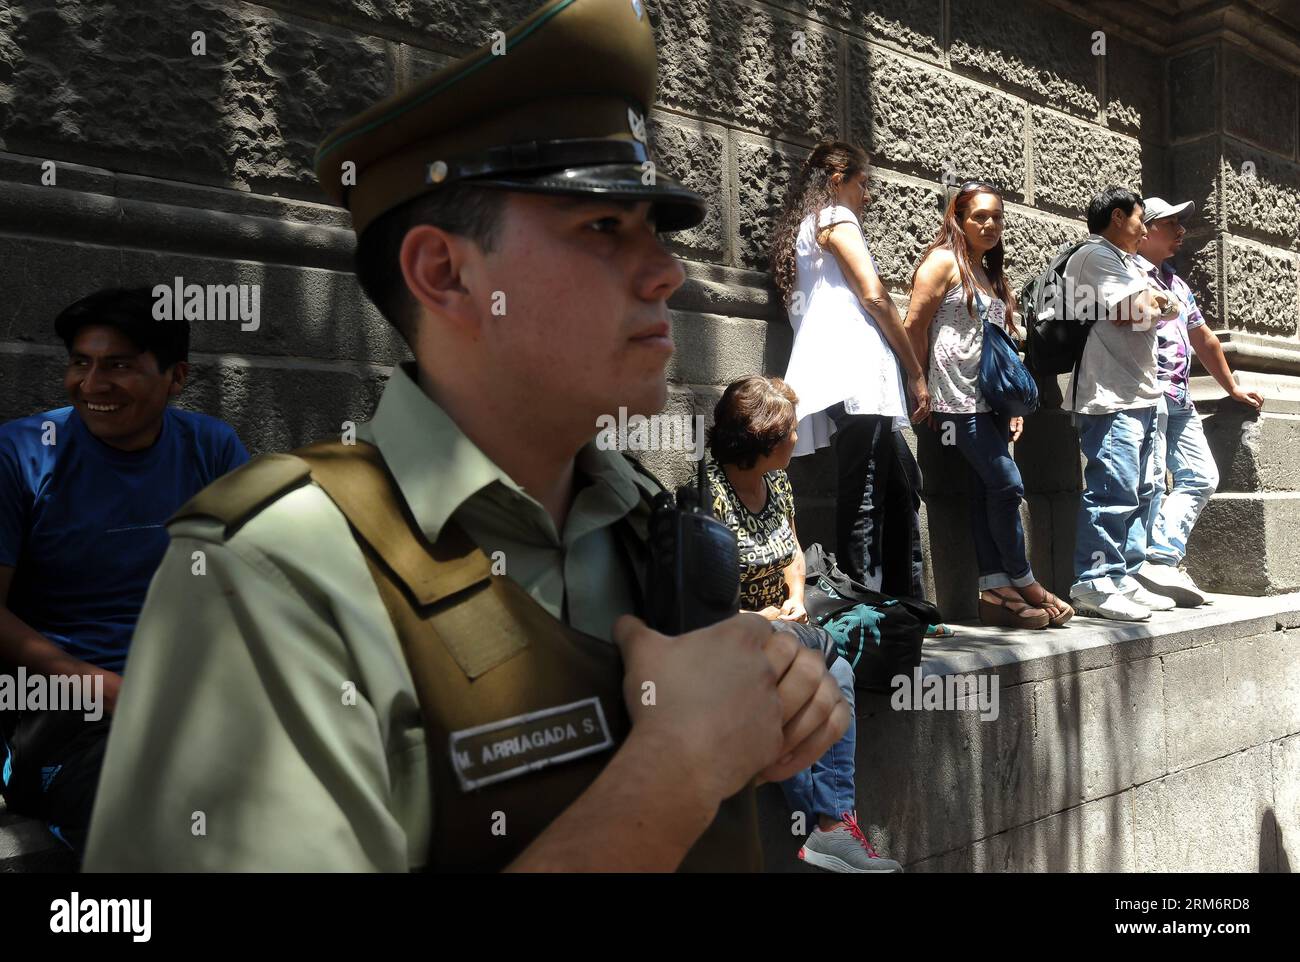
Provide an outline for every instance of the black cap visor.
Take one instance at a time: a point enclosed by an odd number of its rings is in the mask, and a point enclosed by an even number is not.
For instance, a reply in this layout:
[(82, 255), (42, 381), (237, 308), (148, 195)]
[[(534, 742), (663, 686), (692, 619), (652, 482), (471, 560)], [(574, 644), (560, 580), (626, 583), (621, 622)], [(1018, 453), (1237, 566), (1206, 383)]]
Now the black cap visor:
[(695, 226), (703, 220), (707, 210), (707, 202), (703, 196), (685, 187), (672, 178), (637, 164), (622, 163), (568, 168), (540, 173), (533, 172), (466, 179), (463, 183), (533, 193), (564, 195), (594, 195), (607, 200), (646, 201), (653, 204), (656, 230), (661, 233), (678, 231)]

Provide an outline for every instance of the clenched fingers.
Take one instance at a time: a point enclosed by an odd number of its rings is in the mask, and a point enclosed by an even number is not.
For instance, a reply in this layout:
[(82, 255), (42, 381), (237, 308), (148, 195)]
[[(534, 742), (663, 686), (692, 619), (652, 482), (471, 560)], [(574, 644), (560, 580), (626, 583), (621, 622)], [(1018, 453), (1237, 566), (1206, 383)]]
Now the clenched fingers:
[[(839, 698), (838, 689), (826, 670), (824, 657), (821, 653), (798, 644), (796, 639), (797, 650), (791, 663), (778, 682), (777, 690), (782, 702), (782, 720), (785, 727), (813, 699), (822, 685), (828, 682)], [(784, 631), (777, 634), (789, 634)]]
[(761, 781), (782, 781), (791, 777), (798, 772), (807, 769), (847, 732), (850, 721), (850, 709), (847, 702), (841, 697), (831, 713), (820, 726), (783, 758), (760, 773)]
[[(762, 621), (767, 634), (762, 640), (763, 649), (774, 672), (773, 677), (779, 682), (788, 672), (800, 653), (810, 651), (801, 645), (796, 635), (789, 630), (774, 628), (771, 622)], [(783, 722), (789, 718), (788, 714), (783, 714)]]
[(827, 672), (812, 695), (783, 726), (783, 753), (793, 752), (824, 725), (839, 704), (846, 703), (835, 679)]

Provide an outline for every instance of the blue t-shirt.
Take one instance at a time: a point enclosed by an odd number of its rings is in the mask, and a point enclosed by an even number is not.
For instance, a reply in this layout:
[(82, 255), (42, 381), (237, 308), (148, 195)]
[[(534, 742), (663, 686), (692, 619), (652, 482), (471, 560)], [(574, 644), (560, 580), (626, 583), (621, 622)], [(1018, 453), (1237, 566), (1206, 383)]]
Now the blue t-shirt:
[(231, 426), (216, 418), (167, 407), (160, 436), (149, 449), (131, 452), (117, 450), (94, 437), (71, 406), (0, 424), (0, 565), (15, 567), (6, 607), (72, 656), (120, 673), (151, 580), (169, 543), (164, 521), (188, 499), (217, 478), (250, 460)]

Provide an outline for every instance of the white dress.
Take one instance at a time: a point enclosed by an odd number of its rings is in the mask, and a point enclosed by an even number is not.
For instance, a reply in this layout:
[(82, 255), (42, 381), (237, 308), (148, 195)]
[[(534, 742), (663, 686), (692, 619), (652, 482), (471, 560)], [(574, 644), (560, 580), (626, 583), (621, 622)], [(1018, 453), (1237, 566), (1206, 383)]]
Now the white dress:
[(824, 410), (843, 401), (846, 413), (893, 416), (896, 431), (907, 423), (904, 383), (897, 358), (872, 316), (865, 310), (848, 283), (833, 252), (817, 244), (817, 230), (845, 220), (861, 228), (857, 218), (846, 206), (828, 206), (815, 218), (809, 214), (801, 224), (796, 243), (796, 284), (789, 314), (795, 337), (785, 379), (799, 398), (795, 416), (799, 419), (795, 457), (829, 445), (835, 427)]

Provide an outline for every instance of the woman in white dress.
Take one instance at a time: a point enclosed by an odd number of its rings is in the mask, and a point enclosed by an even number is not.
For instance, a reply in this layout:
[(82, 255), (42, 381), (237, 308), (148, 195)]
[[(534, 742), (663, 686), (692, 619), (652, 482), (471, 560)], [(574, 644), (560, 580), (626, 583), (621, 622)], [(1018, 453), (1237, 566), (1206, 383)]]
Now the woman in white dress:
[(836, 558), (843, 570), (858, 582), (891, 595), (922, 597), (921, 552), (918, 516), (920, 476), (914, 459), (898, 431), (907, 424), (907, 393), (914, 403), (913, 421), (929, 417), (929, 395), (924, 370), (915, 355), (897, 311), (876, 270), (858, 218), (870, 198), (867, 187), (869, 160), (863, 149), (840, 141), (822, 140), (808, 157), (789, 193), (773, 239), (772, 268), (796, 334), (785, 379), (799, 397), (796, 457), (834, 443), (837, 462)]

